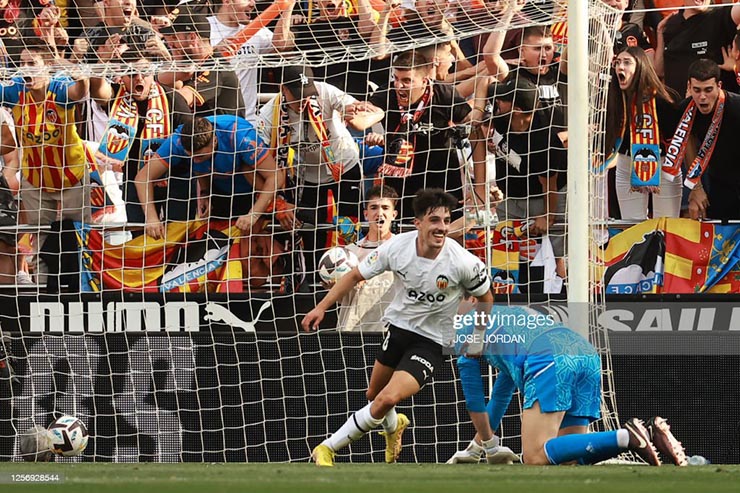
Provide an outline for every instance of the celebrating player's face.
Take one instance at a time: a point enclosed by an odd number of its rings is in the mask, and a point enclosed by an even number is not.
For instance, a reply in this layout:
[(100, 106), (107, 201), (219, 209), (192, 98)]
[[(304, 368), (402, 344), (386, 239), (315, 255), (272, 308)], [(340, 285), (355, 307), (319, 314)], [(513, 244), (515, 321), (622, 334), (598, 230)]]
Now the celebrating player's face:
[(419, 240), (422, 253), (441, 249), (444, 245), (451, 221), (450, 211), (446, 208), (439, 208), (428, 211), (421, 219), (416, 218), (414, 221), (419, 233)]
[(320, 12), (323, 17), (329, 19), (334, 19), (342, 15), (343, 11), (343, 0), (321, 0), (319, 3)]
[(688, 86), (690, 94), (694, 102), (702, 114), (709, 114), (713, 112), (719, 96), (720, 87), (716, 79), (712, 78), (706, 81), (699, 81), (693, 78), (690, 78)]
[(417, 0), (416, 5), (415, 6), (420, 18), (423, 19), (426, 24), (430, 26), (436, 26), (440, 24), (444, 18), (444, 11), (448, 8), (449, 0)]
[(104, 7), (105, 15), (112, 26), (129, 26), (136, 14), (136, 0), (104, 0)]
[(255, 5), (255, 0), (231, 0), (232, 13), (236, 16), (237, 20), (240, 24), (245, 25), (249, 23), (251, 19), (251, 14), (254, 9)]

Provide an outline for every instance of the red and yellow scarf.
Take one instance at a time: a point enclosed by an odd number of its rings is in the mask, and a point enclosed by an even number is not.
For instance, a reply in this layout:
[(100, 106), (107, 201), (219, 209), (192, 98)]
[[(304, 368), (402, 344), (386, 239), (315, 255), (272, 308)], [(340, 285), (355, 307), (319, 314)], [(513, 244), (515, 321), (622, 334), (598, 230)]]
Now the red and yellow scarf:
[[(164, 89), (156, 82), (152, 82), (147, 103), (146, 121), (144, 129), (139, 137), (144, 142), (156, 139), (163, 139), (169, 136), (171, 132), (170, 110), (168, 101)], [(132, 128), (135, 133), (138, 128), (138, 110), (135, 102), (122, 83), (113, 101), (110, 112), (110, 118), (103, 136), (110, 139), (110, 130), (114, 127)], [(128, 139), (120, 139), (115, 143), (107, 143), (108, 155), (102, 155), (101, 151), (97, 152), (97, 157), (118, 170), (122, 169), (125, 160), (133, 144), (133, 140), (137, 135), (133, 135)], [(119, 158), (114, 158), (110, 154), (117, 154)]]
[[(282, 95), (275, 99), (275, 106), (273, 116), (273, 122), (270, 146), (276, 150), (277, 167), (287, 169), (293, 177), (292, 166), (293, 156), (290, 147), (292, 129), (290, 123), (288, 113), (288, 103)], [(319, 141), (323, 159), (334, 180), (338, 183), (345, 167), (336, 159), (331, 142), (327, 126), (323, 116), (317, 96), (310, 96), (306, 106), (310, 123)]]
[(660, 186), (660, 139), (655, 97), (652, 97), (638, 105), (636, 96), (630, 106), (630, 127), (632, 168), (630, 182), (632, 188)]
[[(700, 180), (709, 163), (717, 141), (721, 126), (725, 105), (726, 95), (725, 91), (720, 89), (720, 93), (715, 108), (710, 125), (706, 133), (704, 140), (688, 170), (684, 183), (689, 189), (693, 189)], [(682, 116), (666, 151), (662, 168), (672, 182), (680, 174), (682, 163), (684, 159), (696, 114), (696, 103), (691, 99)]]

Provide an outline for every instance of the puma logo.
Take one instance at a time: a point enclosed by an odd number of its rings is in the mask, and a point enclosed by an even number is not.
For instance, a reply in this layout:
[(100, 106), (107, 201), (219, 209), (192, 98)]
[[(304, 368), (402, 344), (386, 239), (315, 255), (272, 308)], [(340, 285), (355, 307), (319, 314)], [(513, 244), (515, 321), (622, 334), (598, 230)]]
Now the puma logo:
[(204, 317), (204, 321), (221, 322), (232, 327), (240, 328), (247, 332), (255, 332), (255, 326), (263, 311), (271, 306), (271, 301), (265, 301), (260, 307), (254, 320), (249, 322), (242, 321), (227, 308), (214, 302), (208, 302), (205, 307), (206, 314)]

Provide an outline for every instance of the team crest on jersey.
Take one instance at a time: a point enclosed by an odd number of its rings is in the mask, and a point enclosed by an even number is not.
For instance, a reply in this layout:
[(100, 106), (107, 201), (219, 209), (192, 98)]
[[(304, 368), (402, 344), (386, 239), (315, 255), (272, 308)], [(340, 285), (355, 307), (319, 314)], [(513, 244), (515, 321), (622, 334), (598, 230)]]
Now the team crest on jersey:
[(58, 115), (55, 109), (49, 109), (51, 108), (47, 109), (45, 113), (47, 122), (56, 124), (58, 121)]
[(370, 264), (375, 263), (378, 259), (378, 254), (377, 250), (370, 253), (367, 258), (367, 263)]
[(449, 280), (446, 276), (442, 275), (439, 275), (436, 279), (436, 285), (439, 290), (446, 290), (449, 284)]

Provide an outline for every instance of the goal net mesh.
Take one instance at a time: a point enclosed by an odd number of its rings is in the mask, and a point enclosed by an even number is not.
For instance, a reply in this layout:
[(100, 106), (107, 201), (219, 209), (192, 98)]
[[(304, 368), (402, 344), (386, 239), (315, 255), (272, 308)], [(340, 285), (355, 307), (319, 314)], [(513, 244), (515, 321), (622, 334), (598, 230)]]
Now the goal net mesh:
[[(326, 249), (360, 240), (372, 225), (362, 211), (367, 191), (381, 182), (400, 194), (394, 232), (413, 230), (411, 199), (420, 187), (441, 187), (460, 199), (461, 241), (490, 267), (498, 304), (525, 304), (567, 320), (561, 303), (568, 288), (561, 275), (579, 262), (591, 270), (590, 339), (603, 357), (603, 417), (594, 427), (613, 430), (618, 424), (607, 333), (596, 323), (603, 306), (598, 259), (599, 221), (605, 217), (605, 184), (601, 174), (607, 83), (619, 13), (597, 0), (589, 0), (589, 66), (566, 68), (567, 1), (530, 1), (510, 21), (505, 17), (506, 2), (419, 0), (403, 19), (399, 7), (388, 18), (387, 33), (382, 28), (384, 2), (370, 2), (372, 13), (356, 2), (297, 2), (290, 36), (278, 33), (280, 16), (239, 38), (250, 19), (230, 16), (221, 2), (191, 2), (186, 24), (177, 12), (140, 7), (134, 23), (124, 28), (108, 27), (115, 16), (130, 17), (134, 2), (119, 1), (109, 10), (23, 11), (31, 34), (3, 39), (8, 62), (1, 82), (3, 166), (14, 198), (0, 202), (6, 222), (0, 223), (0, 460), (18, 460), (18, 434), (66, 413), (83, 419), (92, 435), (84, 455), (63, 461), (306, 461), (312, 449), (366, 403), (365, 390), (384, 334), (332, 310), (318, 333), (302, 333), (299, 321), (324, 296), (319, 262)], [(474, 436), (453, 359), (447, 359), (432, 383), (397, 407), (412, 419), (399, 460), (409, 462), (444, 462)], [(517, 115), (496, 102), (506, 81), (488, 87), (484, 48), (488, 35), (507, 32), (502, 53), (515, 87), (533, 84), (542, 117), (531, 132), (515, 129)], [(590, 173), (593, 259), (568, 259), (564, 177), (573, 171)], [(565, 166), (567, 79), (589, 77), (588, 135), (570, 135), (570, 143), (587, 138), (591, 162)], [(399, 110), (393, 64), (410, 49), (433, 83), (427, 120), (417, 102)], [(482, 219), (490, 205), (474, 191), (474, 149), (484, 145), (485, 191), (494, 184), (519, 201), (498, 212), (498, 222)], [(194, 116), (210, 118), (218, 136), (206, 155), (174, 134)], [(509, 119), (503, 136), (489, 119), (485, 139), (474, 139), (469, 114), (479, 85), (485, 84), (487, 117)], [(376, 432), (339, 452), (338, 461), (383, 462), (385, 442)], [(532, 231), (547, 199), (542, 183), (553, 176), (560, 214), (545, 239)], [(273, 161), (280, 168), (278, 190), (285, 202), (249, 216), (274, 174), (259, 171)], [(520, 451), (520, 400), (515, 398), (502, 423), (503, 444)], [(317, 88), (317, 98), (293, 108), (279, 85)], [(310, 31), (305, 22), (322, 23), (322, 8), (340, 9), (351, 19)], [(540, 50), (543, 67), (526, 67), (523, 49)], [(381, 305), (382, 293), (366, 293), (364, 312)], [(290, 228), (284, 224), (285, 212), (296, 212)], [(13, 199), (22, 201), (22, 211), (12, 210)]]

